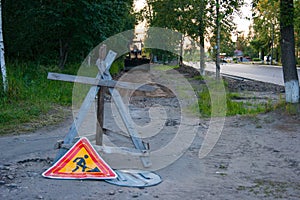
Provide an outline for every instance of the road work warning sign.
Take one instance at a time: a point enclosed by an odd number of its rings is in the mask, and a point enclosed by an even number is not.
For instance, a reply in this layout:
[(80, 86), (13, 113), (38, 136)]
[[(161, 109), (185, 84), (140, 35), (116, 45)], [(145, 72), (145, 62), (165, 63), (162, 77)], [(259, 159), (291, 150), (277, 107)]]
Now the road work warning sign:
[(48, 178), (63, 179), (113, 179), (117, 178), (117, 175), (109, 166), (99, 155), (92, 146), (89, 141), (85, 138), (81, 138), (78, 142), (76, 142), (72, 148), (60, 159), (50, 168), (41, 175)]

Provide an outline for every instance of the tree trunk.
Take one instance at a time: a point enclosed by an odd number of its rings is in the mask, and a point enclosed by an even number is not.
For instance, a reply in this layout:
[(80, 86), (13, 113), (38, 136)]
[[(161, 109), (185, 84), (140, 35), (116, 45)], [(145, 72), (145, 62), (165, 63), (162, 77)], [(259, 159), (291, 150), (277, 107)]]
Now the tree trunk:
[(280, 22), (281, 42), (282, 62), (285, 86), (286, 100), (287, 103), (299, 103), (299, 83), (296, 65), (295, 52), (294, 25), (293, 0), (280, 0)]
[(59, 40), (60, 46), (60, 50), (59, 63), (59, 67), (60, 69), (64, 69), (64, 67), (66, 63), (68, 55), (68, 43), (63, 41), (62, 39)]
[(3, 39), (2, 22), (2, 5), (1, 0), (0, 1), (0, 53), (1, 61), (0, 59), (1, 65), (1, 69), (3, 82), (3, 86), (4, 92), (7, 92), (8, 90), (8, 83), (6, 69), (4, 53), (4, 43)]
[(264, 48), (261, 48), (261, 56), (260, 57), (263, 62), (264, 62), (265, 51)]
[(179, 66), (183, 66), (183, 50), (184, 40), (184, 36), (183, 34), (180, 42), (180, 53), (179, 62)]
[(204, 10), (205, 8), (204, 1), (200, 1), (200, 17), (199, 22), (200, 20), (199, 26), (199, 30), (200, 48), (200, 73), (203, 77), (205, 74), (205, 53), (204, 49), (205, 43), (204, 31), (205, 33), (204, 16)]
[(204, 41), (203, 43), (203, 47), (201, 43), (200, 50), (200, 72), (201, 76), (205, 76), (205, 54), (204, 45)]
[(217, 0), (216, 3), (216, 22), (217, 32), (216, 51), (216, 78), (219, 79), (220, 79), (220, 28), (219, 11), (220, 7), (219, 2), (219, 0)]

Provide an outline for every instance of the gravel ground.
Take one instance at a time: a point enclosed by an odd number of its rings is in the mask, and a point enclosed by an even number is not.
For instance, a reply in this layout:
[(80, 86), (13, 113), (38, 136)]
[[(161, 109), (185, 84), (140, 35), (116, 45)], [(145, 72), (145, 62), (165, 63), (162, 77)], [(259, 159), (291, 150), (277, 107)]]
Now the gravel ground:
[[(114, 186), (103, 181), (87, 180), (55, 180), (43, 178), (40, 174), (50, 167), (57, 152), (53, 147), (56, 141), (62, 139), (67, 132), (72, 122), (71, 116), (60, 124), (40, 129), (32, 133), (18, 135), (17, 133), (0, 138), (0, 199), (109, 199), (113, 200), (126, 199), (160, 199), (164, 200), (183, 199), (273, 199), (300, 199), (300, 137), (299, 133), (300, 127), (300, 117), (296, 115), (290, 115), (281, 110), (252, 116), (240, 116), (226, 117), (222, 133), (212, 151), (204, 158), (199, 159), (199, 152), (210, 127), (210, 120), (188, 116), (192, 123), (185, 124), (187, 128), (196, 129), (196, 135), (186, 150), (182, 152), (182, 156), (166, 166), (155, 171), (162, 177), (163, 182), (157, 186), (141, 188), (131, 188)], [(154, 113), (159, 110), (160, 106), (166, 110), (166, 114), (163, 120), (163, 128), (154, 136), (145, 138), (145, 141), (150, 143), (151, 149), (156, 150), (171, 142), (182, 123), (180, 119), (180, 105), (178, 100), (173, 96), (171, 92), (161, 88), (160, 97), (156, 97), (152, 94), (138, 93), (133, 95), (129, 103), (130, 114), (135, 122), (141, 126), (151, 122), (151, 108)], [(233, 91), (261, 96), (274, 97), (274, 102), (283, 89), (278, 86), (249, 81), (245, 82), (241, 81), (229, 80), (229, 88)], [(106, 137), (116, 144), (125, 144), (128, 138), (118, 136), (112, 132), (108, 132)], [(181, 68), (177, 69), (188, 79), (198, 73), (194, 70)], [(107, 128), (115, 128), (115, 121), (107, 114), (105, 124)], [(114, 163), (115, 156), (105, 160), (114, 167), (118, 168)], [(107, 100), (105, 106), (109, 111), (111, 100)], [(160, 123), (159, 119), (152, 123)], [(191, 84), (197, 83), (193, 79)], [(197, 121), (196, 125), (193, 120)]]

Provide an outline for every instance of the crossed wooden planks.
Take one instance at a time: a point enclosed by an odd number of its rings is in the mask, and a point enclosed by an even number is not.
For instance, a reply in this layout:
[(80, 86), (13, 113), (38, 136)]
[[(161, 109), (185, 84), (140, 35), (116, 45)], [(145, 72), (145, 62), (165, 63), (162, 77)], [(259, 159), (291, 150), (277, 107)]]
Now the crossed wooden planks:
[[(66, 81), (92, 85), (81, 106), (79, 110), (78, 115), (74, 120), (66, 137), (64, 138), (63, 143), (66, 146), (73, 144), (74, 140), (78, 133), (76, 126), (79, 127), (82, 123), (87, 114), (87, 113), (95, 98), (99, 93), (98, 98), (103, 98), (99, 91), (101, 86), (104, 87), (108, 87), (113, 100), (122, 119), (126, 127), (130, 137), (136, 149), (140, 151), (142, 156), (140, 158), (144, 167), (151, 167), (151, 162), (148, 156), (148, 149), (140, 138), (138, 133), (135, 128), (134, 123), (132, 119), (127, 112), (125, 105), (119, 92), (113, 87), (118, 87), (126, 89), (136, 89), (144, 91), (152, 91), (156, 89), (154, 87), (145, 85), (140, 87), (139, 85), (131, 83), (113, 81), (111, 76), (109, 70), (117, 54), (110, 50), (106, 56), (104, 60), (102, 59), (106, 53), (106, 48), (102, 46), (99, 53), (99, 58), (97, 62), (97, 66), (99, 69), (98, 75), (94, 78), (67, 75), (63, 74), (51, 73), (48, 74), (48, 79)], [(56, 161), (64, 155), (68, 149), (60, 148), (55, 160)], [(99, 135), (96, 135), (96, 141), (99, 140)], [(101, 106), (98, 101), (98, 107)]]

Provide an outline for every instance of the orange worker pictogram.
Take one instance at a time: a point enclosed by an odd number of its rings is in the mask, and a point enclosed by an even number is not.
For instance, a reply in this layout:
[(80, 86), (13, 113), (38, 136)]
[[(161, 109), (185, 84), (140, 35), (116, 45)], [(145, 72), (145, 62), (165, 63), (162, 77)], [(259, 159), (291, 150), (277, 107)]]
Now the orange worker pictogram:
[(41, 175), (48, 178), (65, 179), (113, 179), (117, 178), (117, 175), (103, 159), (99, 155), (92, 146), (89, 141), (85, 138), (81, 138), (80, 140), (76, 142), (72, 148), (61, 158), (50, 168)]

